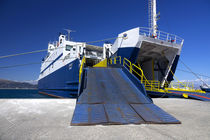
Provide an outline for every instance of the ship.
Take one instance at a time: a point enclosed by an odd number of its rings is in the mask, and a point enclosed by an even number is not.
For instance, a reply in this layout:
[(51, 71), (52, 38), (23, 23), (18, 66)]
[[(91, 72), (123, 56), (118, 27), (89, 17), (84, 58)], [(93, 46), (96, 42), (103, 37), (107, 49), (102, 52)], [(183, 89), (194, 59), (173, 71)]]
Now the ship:
[(97, 46), (89, 45), (83, 42), (75, 42), (70, 40), (70, 34), (71, 30), (68, 30), (68, 36), (63, 34), (59, 35), (58, 41), (52, 42), (53, 43), (48, 43), (48, 51), (46, 57), (42, 59), (42, 61), (40, 73), (38, 81), (38, 87), (39, 93), (45, 94), (56, 97), (73, 97), (77, 94), (78, 90), (79, 78), (79, 67), (80, 67), (83, 56), (86, 56), (87, 60), (87, 64), (88, 66), (92, 66), (98, 62), (103, 59), (103, 48)]
[(51, 95), (57, 97), (72, 97), (78, 95), (79, 77), (79, 69), (81, 65), (82, 59), (84, 56), (86, 59), (86, 67), (91, 67), (103, 60), (109, 58), (113, 58), (119, 56), (123, 59), (126, 58), (132, 63), (138, 65), (143, 70), (145, 77), (149, 80), (158, 81), (161, 87), (167, 87), (173, 79), (174, 74), (177, 66), (184, 41), (185, 40), (176, 35), (165, 32), (158, 30), (157, 22), (159, 15), (156, 11), (156, 0), (149, 0), (148, 8), (149, 14), (149, 27), (137, 27), (123, 32), (118, 34), (114, 42), (115, 43), (105, 42), (102, 47), (89, 44), (85, 42), (75, 42), (70, 40), (70, 29), (68, 35), (60, 34), (58, 41), (48, 44), (48, 52), (46, 56), (43, 60), (41, 65), (41, 69), (38, 81), (38, 86), (39, 92), (44, 94)]

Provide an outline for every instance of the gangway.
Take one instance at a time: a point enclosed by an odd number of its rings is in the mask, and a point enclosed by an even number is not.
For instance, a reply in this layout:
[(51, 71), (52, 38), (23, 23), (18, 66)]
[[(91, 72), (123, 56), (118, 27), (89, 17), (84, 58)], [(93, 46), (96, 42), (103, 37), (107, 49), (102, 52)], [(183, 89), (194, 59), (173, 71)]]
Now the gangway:
[(151, 98), (147, 94), (145, 90), (144, 86), (125, 66), (121, 65), (114, 64), (110, 65), (106, 63), (102, 62), (101, 63), (104, 67), (100, 66), (100, 64), (89, 68), (85, 67), (85, 57), (83, 59), (80, 71), (81, 72), (80, 76), (81, 80), (80, 79), (79, 95), (73, 117), (70, 125), (88, 125), (105, 124), (103, 125), (112, 124), (140, 124), (145, 123), (168, 124), (177, 124), (181, 123), (181, 122), (169, 114), (164, 111), (153, 103)]

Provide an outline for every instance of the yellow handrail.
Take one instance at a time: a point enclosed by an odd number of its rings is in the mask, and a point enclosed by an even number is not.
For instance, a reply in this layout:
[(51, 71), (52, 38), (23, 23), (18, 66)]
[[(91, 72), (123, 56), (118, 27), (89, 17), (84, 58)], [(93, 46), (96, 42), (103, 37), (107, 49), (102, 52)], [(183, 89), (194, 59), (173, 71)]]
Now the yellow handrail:
[[(117, 61), (119, 61), (119, 64), (121, 64), (121, 56), (116, 56), (118, 57), (110, 58), (109, 60), (110, 64), (117, 64)], [(119, 59), (120, 60), (118, 60), (118, 59)]]
[[(147, 80), (146, 76), (144, 75), (143, 71), (140, 66), (141, 65), (137, 66), (136, 65), (131, 63), (132, 62), (127, 59), (128, 58), (124, 58), (122, 64), (124, 67), (128, 68), (129, 72), (134, 74), (134, 73), (140, 77), (140, 80), (142, 84), (144, 84), (146, 90), (153, 91), (162, 92), (166, 93), (164, 92), (170, 93), (169, 90), (175, 90), (186, 91), (193, 92), (206, 93), (200, 90), (194, 89), (194, 86), (192, 82), (191, 86), (192, 85), (190, 88), (190, 84), (189, 84), (182, 82), (178, 81), (178, 88), (173, 88), (173, 82), (171, 82), (170, 87), (164, 87), (164, 89), (160, 88), (161, 84), (160, 81), (152, 80)], [(110, 63), (113, 64), (117, 64), (117, 58), (119, 58), (121, 63), (121, 57), (119, 56), (111, 59), (110, 58)], [(170, 70), (173, 75), (175, 76), (173, 72)], [(181, 88), (182, 86), (186, 89)], [(176, 76), (175, 78), (177, 79)], [(139, 71), (141, 72), (138, 72)]]
[(141, 82), (143, 82), (143, 80), (144, 76), (142, 75), (144, 75), (143, 70), (134, 64), (131, 65), (141, 71), (141, 75), (133, 69), (132, 71), (133, 71), (138, 75), (141, 77)]
[[(137, 74), (140, 78), (141, 83), (142, 83), (144, 84), (146, 89), (148, 89), (148, 86), (151, 90), (153, 89), (160, 90), (159, 87), (160, 83), (157, 84), (159, 85), (154, 87), (151, 81), (150, 83), (145, 76), (142, 69), (134, 64), (133, 64), (126, 58), (124, 58), (123, 61), (123, 66), (127, 67), (129, 68), (129, 72), (132, 73), (133, 73)], [(134, 69), (138, 69), (139, 70), (141, 74), (140, 74)], [(158, 80), (157, 82), (159, 82)], [(162, 93), (162, 90), (161, 91)]]
[[(127, 65), (129, 68), (130, 73), (132, 73), (132, 65), (131, 62), (126, 58), (123, 59), (123, 66)], [(127, 62), (129, 62), (127, 63)], [(128, 64), (128, 63), (130, 63)]]
[(84, 64), (86, 63), (86, 59), (85, 56), (84, 56), (81, 62), (81, 65), (79, 71), (79, 84), (81, 81), (81, 75), (83, 71)]
[(182, 84), (175, 75), (172, 71), (170, 67), (168, 66), (169, 69), (171, 73), (178, 82), (186, 88), (186, 85)]

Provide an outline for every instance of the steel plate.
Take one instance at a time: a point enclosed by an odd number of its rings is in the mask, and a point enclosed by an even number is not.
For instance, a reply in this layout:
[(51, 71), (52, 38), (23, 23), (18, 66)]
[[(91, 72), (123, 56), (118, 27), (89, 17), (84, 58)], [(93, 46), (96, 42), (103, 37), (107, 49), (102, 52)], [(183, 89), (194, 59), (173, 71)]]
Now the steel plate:
[(129, 104), (106, 104), (104, 105), (106, 113), (108, 117), (108, 120), (109, 124), (137, 124), (144, 123), (144, 122), (135, 111), (131, 108)]
[(140, 116), (144, 119), (146, 123), (161, 123), (168, 124), (166, 123), (174, 124), (181, 123), (181, 122), (172, 116), (155, 105), (153, 104), (131, 104), (131, 105)]
[(72, 125), (89, 125), (102, 124), (107, 123), (106, 114), (105, 116), (104, 108), (102, 104), (77, 104), (75, 109), (71, 124)]

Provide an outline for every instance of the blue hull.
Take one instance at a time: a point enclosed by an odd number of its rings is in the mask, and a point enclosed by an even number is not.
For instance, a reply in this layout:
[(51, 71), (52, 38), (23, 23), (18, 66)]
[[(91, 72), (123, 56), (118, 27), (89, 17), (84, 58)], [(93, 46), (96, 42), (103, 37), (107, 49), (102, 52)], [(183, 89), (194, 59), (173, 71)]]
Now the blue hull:
[[(55, 97), (59, 97), (66, 98), (72, 97), (78, 94), (79, 75), (79, 59), (77, 59), (64, 66), (52, 73), (43, 78), (38, 81), (38, 87), (39, 93), (44, 93), (42, 94), (50, 95)], [(69, 67), (69, 65), (72, 65), (72, 67)]]
[(117, 56), (121, 56), (123, 61), (123, 58), (126, 58), (130, 60), (132, 64), (133, 63), (137, 63), (136, 62), (138, 55), (140, 49), (135, 47), (126, 47), (122, 48), (119, 48), (117, 52)]
[(200, 87), (201, 89), (202, 90), (206, 92), (210, 92), (210, 88), (204, 88)]
[[(44, 94), (49, 95), (56, 97), (60, 97), (65, 98), (74, 97), (77, 95), (78, 95), (79, 75), (79, 68), (80, 62), (79, 64), (79, 59), (77, 59), (72, 62), (66, 65), (52, 73), (38, 81), (38, 86), (39, 92)], [(135, 47), (128, 47), (124, 48), (119, 48), (118, 50), (113, 57), (117, 56), (121, 56), (123, 61), (123, 58), (125, 58), (129, 59), (132, 63), (136, 63), (136, 62), (138, 55), (140, 49)], [(174, 62), (172, 71), (175, 72), (177, 63), (178, 63), (179, 56), (177, 55), (176, 59)], [(173, 79), (173, 75), (168, 74), (168, 80), (172, 80)], [(69, 66), (71, 63), (73, 67), (69, 68)]]

